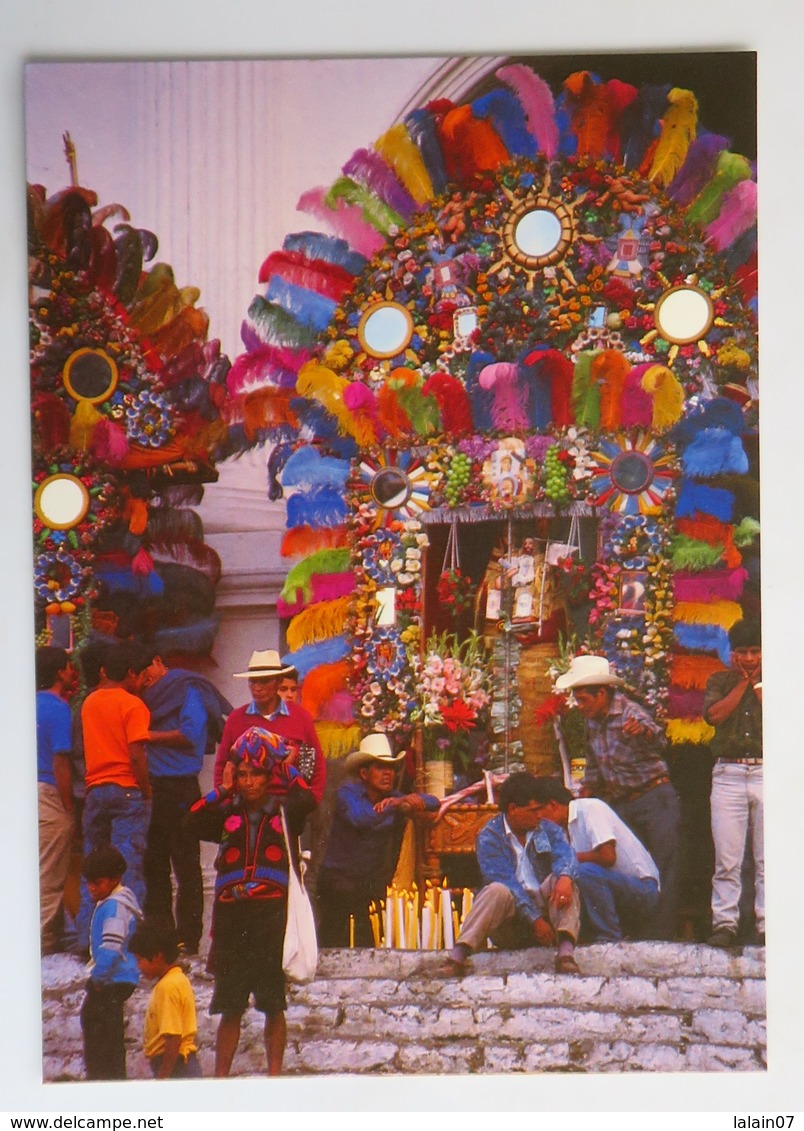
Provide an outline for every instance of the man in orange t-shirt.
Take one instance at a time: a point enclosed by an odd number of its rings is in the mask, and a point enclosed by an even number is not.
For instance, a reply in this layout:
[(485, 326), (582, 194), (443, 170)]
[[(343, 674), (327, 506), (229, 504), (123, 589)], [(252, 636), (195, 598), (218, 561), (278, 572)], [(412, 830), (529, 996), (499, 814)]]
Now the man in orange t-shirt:
[[(150, 729), (150, 712), (137, 694), (142, 672), (147, 665), (148, 657), (144, 650), (131, 644), (110, 645), (100, 664), (100, 678), (97, 688), (88, 695), (81, 710), (86, 777), (86, 797), (83, 816), (84, 855), (102, 846), (112, 844), (121, 852), (127, 863), (126, 881), (141, 907), (145, 897), (143, 860), (150, 816), (151, 787), (148, 775), (145, 745)], [(79, 951), (87, 950), (92, 904), (86, 884), (82, 884), (81, 901), (76, 923)]]

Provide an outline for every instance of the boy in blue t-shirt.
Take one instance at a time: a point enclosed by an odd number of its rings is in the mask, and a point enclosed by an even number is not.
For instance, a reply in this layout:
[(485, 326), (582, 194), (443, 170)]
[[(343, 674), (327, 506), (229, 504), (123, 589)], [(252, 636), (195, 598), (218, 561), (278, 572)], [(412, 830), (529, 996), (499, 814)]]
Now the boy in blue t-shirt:
[(81, 1023), (84, 1041), (84, 1055), (87, 1078), (91, 1080), (126, 1079), (123, 1004), (136, 987), (139, 976), (136, 958), (129, 952), (128, 944), (142, 915), (135, 895), (120, 882), (127, 866), (124, 856), (110, 844), (95, 850), (87, 856), (83, 871), (91, 898), (95, 903), (90, 929), (90, 966), (85, 998), (81, 1010)]

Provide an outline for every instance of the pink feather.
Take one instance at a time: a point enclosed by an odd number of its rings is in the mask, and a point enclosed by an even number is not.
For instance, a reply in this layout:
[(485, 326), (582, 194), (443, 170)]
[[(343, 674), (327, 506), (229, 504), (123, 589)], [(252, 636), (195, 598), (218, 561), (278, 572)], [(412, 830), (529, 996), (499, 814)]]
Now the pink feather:
[(382, 440), (385, 435), (385, 430), (380, 420), (376, 396), (370, 388), (360, 382), (356, 381), (346, 386), (343, 392), (343, 401), (345, 405), (353, 415), (370, 421), (375, 434), (375, 442)]
[(529, 428), (529, 419), (521, 398), (518, 382), (519, 369), (515, 363), (499, 362), (484, 367), (480, 372), (478, 382), (482, 388), (495, 391), (491, 409), (491, 415), (496, 429), (505, 431)]
[(742, 566), (731, 570), (709, 570), (691, 574), (679, 572), (674, 575), (673, 583), (675, 600), (700, 603), (708, 603), (720, 600), (737, 601), (740, 597), (749, 574)]
[(425, 382), (422, 391), (425, 396), (432, 396), (438, 404), (442, 429), (445, 433), (457, 435), (467, 435), (473, 431), (473, 421), (470, 402), (464, 385), (457, 377), (444, 373), (435, 373)]
[(756, 222), (757, 216), (757, 183), (748, 179), (738, 183), (725, 195), (719, 216), (706, 228), (707, 236), (718, 251), (723, 251)]
[(318, 716), (320, 721), (347, 724), (354, 721), (355, 698), (349, 691), (339, 691), (331, 695)]
[(265, 385), (284, 386), (294, 385), (299, 370), (311, 357), (310, 351), (305, 349), (295, 350), (287, 347), (264, 345), (258, 349), (241, 354), (234, 361), (226, 377), (227, 389), (232, 396), (251, 391)]
[(525, 112), (530, 130), (538, 145), (548, 158), (552, 158), (558, 149), (559, 133), (555, 118), (555, 107), (552, 93), (547, 82), (537, 75), (525, 64), (511, 64), (497, 69), (496, 76), (513, 90), (520, 102)]
[(324, 201), (327, 190), (320, 186), (303, 193), (297, 205), (297, 210), (309, 213), (330, 226), (335, 234), (347, 240), (352, 249), (369, 259), (385, 244), (385, 237), (363, 219), (361, 209), (357, 206), (350, 206), (339, 200), (336, 209), (330, 208)]
[(300, 598), (292, 604), (284, 601), (281, 597), (277, 599), (277, 613), (282, 619), (295, 616), (309, 606), (323, 601), (332, 600), (345, 596), (353, 592), (356, 584), (354, 573), (350, 570), (339, 573), (329, 574), (313, 574), (310, 581), (311, 589), (311, 596), (309, 601)]
[(652, 420), (652, 401), (650, 395), (643, 390), (641, 384), (642, 377), (652, 363), (645, 363), (633, 367), (627, 375), (623, 385), (620, 406), (620, 427), (627, 428), (639, 426), (649, 427)]
[(129, 448), (127, 437), (123, 428), (116, 423), (104, 418), (98, 422), (93, 431), (90, 442), (90, 450), (92, 454), (99, 462), (114, 466), (119, 466), (128, 454)]
[(154, 566), (153, 559), (144, 549), (140, 548), (131, 560), (131, 569), (134, 575), (141, 577), (146, 576), (153, 571)]

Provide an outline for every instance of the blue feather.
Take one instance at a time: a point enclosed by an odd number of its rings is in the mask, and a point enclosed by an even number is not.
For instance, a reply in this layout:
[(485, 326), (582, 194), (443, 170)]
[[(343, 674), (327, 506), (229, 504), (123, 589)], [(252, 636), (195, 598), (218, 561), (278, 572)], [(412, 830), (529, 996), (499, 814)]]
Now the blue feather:
[(741, 408), (733, 401), (725, 397), (715, 397), (704, 405), (703, 416), (707, 428), (723, 428), (738, 436), (742, 435), (745, 431), (745, 420)]
[(552, 419), (551, 390), (551, 382), (549, 378), (541, 373), (538, 364), (538, 351), (527, 350), (527, 355), (536, 355), (536, 364), (528, 366), (519, 362), (519, 386), (521, 399), (527, 402), (528, 417), (533, 428), (539, 431), (544, 431), (548, 429)]
[(479, 385), (478, 378), (480, 372), (485, 366), (493, 363), (496, 359), (492, 354), (482, 351), (475, 351), (469, 361), (466, 377), (466, 389), (471, 401), (472, 413), (476, 432), (492, 432), (494, 428), (491, 412), (494, 396), (493, 390), (486, 390)]
[(300, 252), (310, 259), (317, 259), (341, 267), (354, 276), (361, 274), (368, 262), (364, 256), (350, 248), (346, 240), (316, 232), (307, 231), (298, 233), (288, 234), (283, 241), (283, 250), (293, 252)]
[(537, 153), (536, 142), (528, 127), (526, 114), (519, 100), (509, 89), (498, 88), (477, 99), (471, 105), (476, 118), (488, 118), (503, 141), (511, 156), (523, 156), (535, 159)]
[(723, 522), (730, 522), (733, 514), (735, 498), (733, 492), (694, 483), (689, 480), (683, 480), (678, 495), (676, 505), (676, 516), (681, 517), (692, 517), (697, 512), (714, 517)]
[(703, 406), (699, 405), (687, 411), (686, 415), (673, 427), (668, 437), (672, 443), (680, 451), (693, 442), (698, 433), (707, 427)]
[(748, 460), (740, 439), (725, 428), (706, 428), (698, 434), (693, 442), (686, 449), (682, 458), (682, 468), (685, 475), (700, 478), (709, 478), (722, 474), (732, 473), (742, 475), (748, 472)]
[(718, 625), (676, 623), (674, 630), (674, 637), (682, 647), (694, 651), (715, 652), (723, 664), (730, 664), (730, 651), (728, 635), (725, 629)]
[(728, 271), (733, 272), (750, 258), (757, 249), (757, 229), (755, 224), (738, 237), (724, 252)]
[(319, 450), (311, 445), (306, 445), (297, 449), (290, 457), (285, 465), (283, 475), (283, 486), (307, 489), (326, 486), (343, 489), (351, 467), (348, 461), (322, 456)]
[(351, 649), (350, 639), (343, 635), (326, 640), (304, 646), (294, 652), (288, 653), (282, 657), (282, 663), (294, 667), (298, 672), (300, 679), (303, 680), (309, 672), (320, 666), (337, 662), (347, 656)]
[(447, 184), (446, 169), (433, 115), (427, 110), (423, 108), (413, 111), (405, 117), (404, 123), (409, 135), (418, 148), (429, 175), (436, 195), (443, 192)]
[(348, 515), (348, 506), (342, 493), (332, 487), (322, 487), (309, 492), (298, 492), (287, 498), (287, 517), (286, 524), (288, 528), (304, 525), (315, 527), (333, 527), (345, 522)]
[(627, 167), (634, 168), (639, 165), (652, 141), (658, 136), (661, 126), (660, 119), (666, 108), (668, 92), (672, 88), (668, 85), (646, 85), (639, 90), (636, 97), (622, 113), (619, 126), (623, 164)]
[(128, 592), (144, 597), (148, 596), (159, 597), (164, 593), (164, 582), (154, 569), (144, 575), (135, 575), (131, 569), (109, 566), (96, 567), (95, 576), (97, 580), (104, 583), (111, 592)]
[(320, 332), (329, 325), (337, 305), (335, 301), (305, 288), (287, 282), (276, 274), (271, 279), (266, 290), (267, 301), (276, 303), (302, 323)]
[(179, 652), (195, 655), (204, 655), (210, 652), (219, 628), (219, 618), (215, 616), (194, 622), (184, 626), (161, 629), (153, 634), (153, 645), (162, 655), (172, 652)]
[(278, 477), (293, 451), (290, 443), (276, 443), (270, 454), (267, 462), (268, 496), (270, 500), (275, 501), (283, 496), (282, 486), (279, 482)]

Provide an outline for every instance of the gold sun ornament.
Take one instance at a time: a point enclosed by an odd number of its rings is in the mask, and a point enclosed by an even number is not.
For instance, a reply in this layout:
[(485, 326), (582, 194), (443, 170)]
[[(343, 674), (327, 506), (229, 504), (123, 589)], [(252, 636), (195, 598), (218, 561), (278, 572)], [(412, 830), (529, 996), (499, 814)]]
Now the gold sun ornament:
[(706, 340), (706, 336), (713, 326), (729, 328), (732, 324), (727, 319), (715, 315), (715, 301), (729, 288), (723, 287), (708, 292), (700, 286), (697, 274), (692, 274), (682, 284), (672, 285), (663, 276), (659, 276), (666, 288), (655, 303), (639, 304), (642, 309), (652, 313), (654, 325), (640, 340), (640, 345), (646, 345), (661, 337), (669, 344), (666, 365), (672, 364), (681, 346), (695, 344), (705, 357), (711, 357), (712, 351)]

